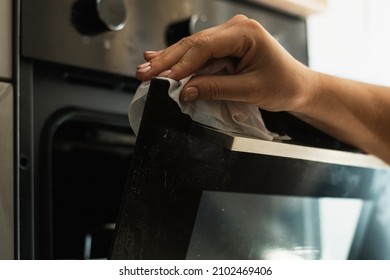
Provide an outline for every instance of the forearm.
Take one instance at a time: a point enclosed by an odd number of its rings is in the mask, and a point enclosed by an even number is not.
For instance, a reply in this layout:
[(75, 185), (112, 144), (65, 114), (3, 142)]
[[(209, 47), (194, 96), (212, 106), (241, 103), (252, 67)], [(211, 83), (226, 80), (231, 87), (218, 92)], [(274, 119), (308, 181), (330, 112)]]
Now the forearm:
[(315, 78), (311, 88), (313, 92), (312, 97), (299, 112), (293, 113), (298, 117), (329, 134), (366, 152), (377, 156), (390, 164), (390, 88), (386, 87), (357, 82), (320, 73), (312, 72)]

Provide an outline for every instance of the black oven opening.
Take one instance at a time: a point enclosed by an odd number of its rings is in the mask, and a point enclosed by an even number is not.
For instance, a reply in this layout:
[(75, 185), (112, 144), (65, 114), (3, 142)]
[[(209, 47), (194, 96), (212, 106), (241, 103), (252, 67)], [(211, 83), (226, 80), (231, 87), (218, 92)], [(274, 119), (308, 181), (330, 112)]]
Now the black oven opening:
[(40, 175), (43, 181), (38, 195), (40, 215), (39, 248), (39, 259), (103, 259), (107, 258), (115, 226), (120, 201), (135, 143), (135, 136), (128, 125), (127, 116), (123, 115), (74, 109), (66, 109), (54, 114), (46, 126), (41, 148), (44, 166), (40, 169), (45, 173)]

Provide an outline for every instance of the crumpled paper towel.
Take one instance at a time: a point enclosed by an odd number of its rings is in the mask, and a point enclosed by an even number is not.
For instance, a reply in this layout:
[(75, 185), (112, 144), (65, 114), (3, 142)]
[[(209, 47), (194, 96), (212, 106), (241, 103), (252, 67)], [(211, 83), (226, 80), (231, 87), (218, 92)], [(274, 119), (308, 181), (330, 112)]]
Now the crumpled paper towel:
[[(214, 101), (196, 100), (189, 102), (180, 102), (179, 97), (182, 87), (190, 80), (191, 76), (179, 81), (167, 78), (157, 78), (168, 80), (170, 84), (168, 95), (181, 107), (182, 113), (189, 115), (193, 121), (194, 121), (221, 131), (237, 133), (243, 135), (271, 141), (275, 139), (285, 138), (285, 136), (280, 137), (279, 135), (271, 132), (266, 128), (258, 108), (254, 105), (250, 105), (245, 103), (229, 101)], [(145, 81), (139, 86), (129, 107), (129, 117), (130, 125), (137, 136), (145, 103), (150, 84), (150, 81)]]

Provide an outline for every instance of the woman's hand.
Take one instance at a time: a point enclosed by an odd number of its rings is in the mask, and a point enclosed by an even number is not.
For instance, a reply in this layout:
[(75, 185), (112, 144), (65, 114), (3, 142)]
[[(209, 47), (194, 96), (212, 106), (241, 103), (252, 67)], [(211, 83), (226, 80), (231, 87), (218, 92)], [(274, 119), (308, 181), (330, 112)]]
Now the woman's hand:
[(218, 26), (200, 32), (185, 38), (164, 50), (155, 52), (151, 51), (145, 52), (144, 56), (147, 62), (138, 67), (136, 77), (141, 80), (148, 80), (155, 76), (163, 76), (178, 80), (182, 79), (196, 72), (196, 76), (186, 84), (181, 93), (181, 100), (189, 101), (199, 98), (209, 100), (231, 100), (254, 104), (261, 108), (272, 111), (298, 111), (308, 104), (311, 99), (311, 87), (315, 85), (315, 73), (296, 60), (257, 22), (242, 15), (238, 15)]

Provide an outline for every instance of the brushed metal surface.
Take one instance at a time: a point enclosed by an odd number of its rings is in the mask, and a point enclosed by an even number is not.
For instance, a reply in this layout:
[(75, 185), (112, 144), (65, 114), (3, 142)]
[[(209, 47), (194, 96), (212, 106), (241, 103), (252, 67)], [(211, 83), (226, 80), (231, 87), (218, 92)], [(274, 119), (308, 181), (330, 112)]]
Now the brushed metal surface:
[(1, 0), (0, 3), (0, 77), (10, 79), (12, 76), (12, 0)]
[(10, 84), (0, 83), (0, 165), (0, 259), (14, 259), (14, 214), (13, 173), (13, 98), (12, 87)]
[[(142, 54), (144, 50), (162, 49), (165, 45), (164, 30), (169, 23), (187, 18), (192, 14), (192, 7), (189, 0), (178, 1), (174, 0), (126, 0), (127, 17), (125, 26), (122, 30), (107, 32), (93, 36), (83, 36), (75, 29), (71, 22), (71, 10), (75, 0), (65, 0), (61, 1), (43, 0), (34, 1), (26, 0), (22, 4), (22, 54), (29, 57), (108, 72), (127, 76), (134, 75), (136, 65), (143, 62)], [(45, 11), (41, 12), (43, 6)]]
[(282, 1), (268, 0), (249, 0), (255, 3), (260, 3), (289, 13), (301, 16), (308, 16), (312, 14), (317, 13), (324, 11), (327, 5), (328, 0), (286, 0)]
[(303, 63), (307, 63), (305, 22), (282, 14), (271, 13), (254, 5), (249, 5), (243, 1), (203, 0), (124, 0), (127, 11), (127, 16), (124, 28), (118, 31), (111, 31), (92, 36), (81, 35), (73, 26), (71, 20), (71, 11), (75, 0), (54, 1), (50, 0), (23, 0), (22, 5), (22, 54), (28, 57), (65, 64), (129, 76), (134, 76), (137, 65), (144, 62), (142, 53), (146, 50), (158, 50), (166, 47), (166, 35), (168, 27), (172, 24), (189, 19), (193, 16), (203, 19), (195, 22), (192, 31), (197, 31), (224, 22), (235, 14), (242, 13), (261, 22), (267, 30), (277, 38), (291, 54)]

